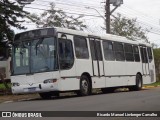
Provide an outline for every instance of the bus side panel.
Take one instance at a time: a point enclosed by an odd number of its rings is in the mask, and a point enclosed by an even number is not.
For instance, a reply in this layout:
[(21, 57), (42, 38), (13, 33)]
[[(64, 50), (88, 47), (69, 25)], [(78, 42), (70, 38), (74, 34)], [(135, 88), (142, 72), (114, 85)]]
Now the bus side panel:
[(156, 82), (156, 75), (155, 71), (154, 58), (149, 64), (149, 75), (147, 76), (143, 76), (143, 84), (148, 84)]
[(76, 61), (74, 61), (74, 63), (72, 67), (68, 69), (64, 70), (60, 70), (60, 76), (59, 87), (60, 91), (65, 91), (74, 90), (78, 90), (79, 88), (79, 78), (76, 74)]
[[(114, 87), (118, 86), (122, 86), (126, 85), (127, 79), (125, 79), (122, 77), (126, 74), (125, 71), (125, 64), (127, 64), (123, 61), (104, 61), (104, 65), (106, 80), (106, 85), (104, 86), (108, 87), (111, 87), (116, 86)], [(122, 78), (124, 79), (121, 79)]]
[(121, 76), (117, 77), (118, 76), (114, 77), (106, 77), (106, 87), (115, 87), (122, 86), (126, 86), (126, 83), (124, 82), (127, 77), (121, 77), (123, 76), (119, 77)]
[(127, 81), (126, 85), (136, 85), (136, 75), (138, 72), (142, 74), (142, 63), (140, 62), (128, 62), (130, 61), (126, 62), (125, 68), (126, 72), (126, 76), (129, 76), (127, 77)]
[(117, 76), (122, 75), (126, 75), (125, 69), (127, 68), (125, 68), (126, 64), (124, 61), (104, 61), (105, 76), (112, 76), (119, 75)]
[(77, 59), (75, 60), (76, 66), (76, 76), (80, 76), (79, 77), (84, 73), (85, 73), (85, 72), (90, 74), (90, 76), (93, 76), (92, 64), (91, 60)]
[(79, 78), (73, 77), (75, 78), (64, 78), (62, 77), (59, 81), (59, 86), (58, 84), (59, 91), (66, 91), (75, 90), (79, 90), (80, 89), (79, 84), (80, 81)]
[(105, 86), (105, 77), (92, 77), (92, 88), (104, 88)]

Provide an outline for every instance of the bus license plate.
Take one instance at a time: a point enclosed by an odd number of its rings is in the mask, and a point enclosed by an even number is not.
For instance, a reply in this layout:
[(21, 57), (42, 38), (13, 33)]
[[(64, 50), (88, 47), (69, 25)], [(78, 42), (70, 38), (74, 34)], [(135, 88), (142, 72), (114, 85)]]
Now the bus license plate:
[(29, 93), (30, 92), (34, 92), (36, 89), (36, 87), (31, 87), (33, 88), (28, 88)]

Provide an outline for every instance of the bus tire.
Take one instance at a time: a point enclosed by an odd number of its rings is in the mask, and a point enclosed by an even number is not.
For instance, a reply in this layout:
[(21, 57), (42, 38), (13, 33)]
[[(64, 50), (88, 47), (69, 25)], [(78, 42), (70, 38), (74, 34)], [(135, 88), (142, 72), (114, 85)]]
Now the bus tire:
[(143, 82), (142, 81), (142, 76), (139, 74), (137, 74), (136, 77), (136, 85), (134, 86), (129, 87), (129, 90), (132, 91), (138, 91), (142, 89)]
[(40, 97), (43, 99), (51, 99), (52, 95), (50, 92), (45, 92), (43, 93), (39, 93)]
[(91, 90), (90, 91), (91, 87), (91, 86), (89, 82), (89, 78), (85, 75), (82, 75), (80, 79), (80, 90), (76, 93), (80, 96), (85, 96), (89, 95)]

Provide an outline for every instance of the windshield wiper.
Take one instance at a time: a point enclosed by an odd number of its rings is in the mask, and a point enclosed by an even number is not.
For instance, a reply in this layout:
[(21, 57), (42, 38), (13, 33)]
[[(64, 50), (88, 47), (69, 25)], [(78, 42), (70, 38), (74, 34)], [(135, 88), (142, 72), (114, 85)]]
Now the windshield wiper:
[(44, 39), (45, 38), (40, 38), (36, 44), (35, 48), (36, 50), (36, 54), (37, 56), (37, 51), (38, 45), (42, 43)]

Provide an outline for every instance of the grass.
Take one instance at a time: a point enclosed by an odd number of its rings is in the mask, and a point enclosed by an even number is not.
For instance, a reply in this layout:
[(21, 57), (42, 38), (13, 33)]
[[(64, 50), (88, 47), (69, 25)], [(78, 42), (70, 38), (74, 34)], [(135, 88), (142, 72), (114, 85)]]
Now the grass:
[(160, 86), (160, 81), (158, 81), (156, 82), (151, 84), (145, 85), (143, 86), (156, 86), (154, 87), (159, 86)]
[[(0, 89), (6, 90), (4, 89), (6, 89), (5, 85), (1, 83), (0, 85)], [(8, 87), (11, 88), (11, 83), (8, 83)]]
[(0, 89), (6, 89), (4, 85), (5, 84), (0, 84)]

